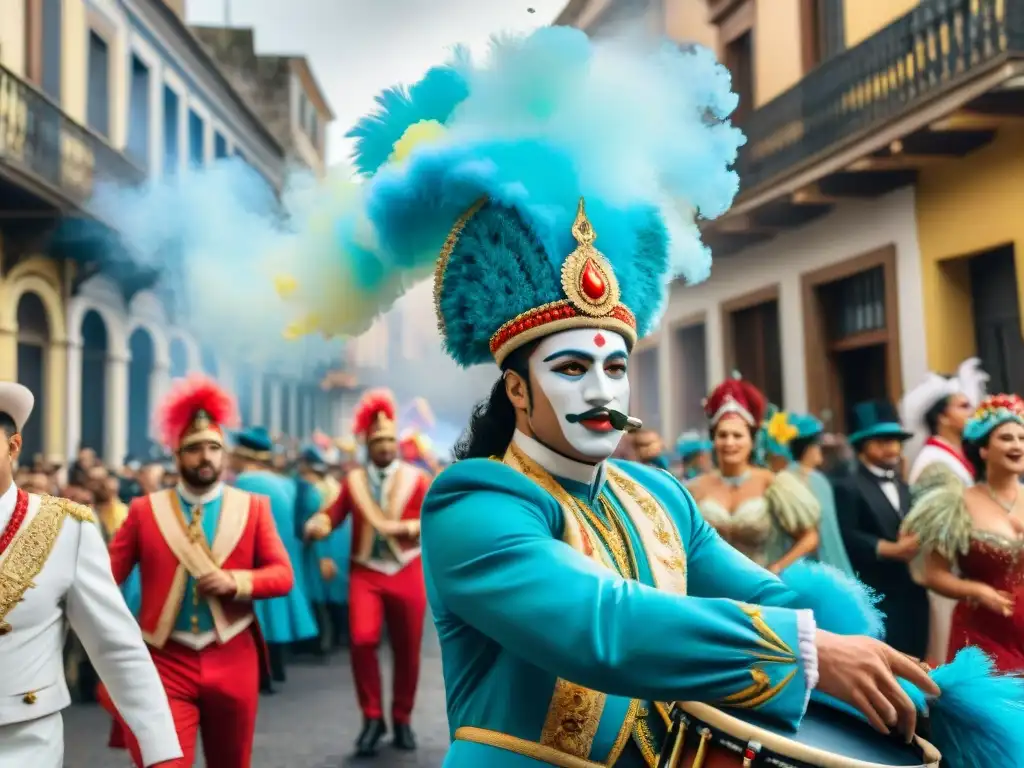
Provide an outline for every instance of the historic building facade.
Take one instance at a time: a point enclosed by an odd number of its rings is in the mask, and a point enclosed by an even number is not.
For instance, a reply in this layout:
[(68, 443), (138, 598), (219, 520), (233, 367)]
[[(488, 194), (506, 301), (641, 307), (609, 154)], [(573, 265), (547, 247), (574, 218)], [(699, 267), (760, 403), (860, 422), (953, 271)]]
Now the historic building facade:
[[(245, 421), (271, 424), (279, 432), (300, 436), (317, 428), (333, 430), (338, 421), (336, 396), (322, 389), (319, 371), (248, 366), (219, 357), (181, 327), (154, 272), (78, 248), (62, 247), (55, 235), (64, 216), (79, 216), (98, 182), (134, 185), (169, 174), (186, 173), (226, 157), (241, 157), (276, 190), (283, 186), (291, 151), (235, 87), (184, 21), (182, 4), (150, 0), (31, 0), (4, 4), (0, 26), (0, 200), (4, 200), (0, 224), (0, 378), (21, 380), (38, 395), (37, 414), (25, 431), (26, 452), (64, 463), (81, 446), (93, 447), (112, 465), (150, 451), (153, 406), (175, 377), (203, 369), (238, 394)], [(322, 168), (323, 142), (306, 148), (307, 162)]]
[(651, 23), (682, 43), (697, 42), (710, 47), (730, 70), (740, 103), (733, 119), (749, 137), (736, 163), (742, 187), (731, 211), (701, 227), (715, 257), (712, 278), (699, 286), (674, 286), (660, 331), (640, 348), (634, 369), (639, 414), (668, 435), (703, 424), (699, 402), (704, 392), (735, 370), (754, 381), (780, 406), (817, 413), (832, 429), (844, 430), (850, 404), (870, 396), (897, 399), (929, 369), (949, 371), (965, 356), (978, 353), (993, 372), (994, 386), (1018, 392), (1024, 387), (1020, 302), (1024, 284), (1020, 268), (1019, 176), (1024, 156), (1019, 117), (1024, 49), (1024, 0), (981, 0), (971, 3), (817, 0), (576, 0), (568, 4), (562, 18), (598, 36), (623, 23)]

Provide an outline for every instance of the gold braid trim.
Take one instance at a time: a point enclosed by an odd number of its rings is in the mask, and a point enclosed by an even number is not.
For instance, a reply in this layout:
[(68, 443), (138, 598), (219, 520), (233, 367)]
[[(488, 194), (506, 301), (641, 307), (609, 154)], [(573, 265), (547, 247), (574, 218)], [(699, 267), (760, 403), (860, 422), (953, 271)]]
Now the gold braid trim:
[(0, 565), (0, 636), (8, 633), (13, 629), (5, 620), (8, 614), (22, 601), (27, 590), (35, 586), (34, 581), (44, 567), (68, 515), (81, 522), (95, 522), (95, 517), (88, 508), (61, 498), (46, 495), (41, 498), (39, 510), (29, 523), (16, 537), (9, 547), (7, 556)]

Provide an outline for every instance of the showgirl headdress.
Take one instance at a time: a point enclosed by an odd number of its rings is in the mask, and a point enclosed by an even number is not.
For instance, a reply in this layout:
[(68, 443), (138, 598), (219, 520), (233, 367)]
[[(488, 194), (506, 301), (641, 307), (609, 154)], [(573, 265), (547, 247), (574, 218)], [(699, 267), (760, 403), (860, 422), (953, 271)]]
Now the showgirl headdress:
[(1000, 426), (1011, 421), (1024, 425), (1024, 401), (1018, 395), (997, 394), (985, 398), (978, 407), (974, 414), (967, 422), (964, 429), (964, 439), (973, 443), (981, 443), (994, 430)]
[(158, 409), (157, 420), (161, 440), (167, 448), (176, 451), (198, 442), (208, 441), (223, 445), (225, 429), (234, 427), (238, 420), (237, 408), (232, 397), (214, 381), (201, 375), (196, 375), (177, 381), (172, 387)]
[(764, 428), (767, 452), (788, 458), (792, 458), (791, 445), (794, 440), (805, 440), (819, 436), (823, 433), (823, 425), (818, 419), (811, 415), (789, 413), (780, 410), (775, 412), (767, 421)]
[(713, 448), (712, 442), (705, 437), (699, 432), (695, 430), (691, 430), (683, 433), (677, 438), (676, 447), (677, 452), (682, 460), (685, 461), (700, 453), (710, 453)]
[(369, 390), (365, 393), (357, 405), (353, 414), (352, 427), (353, 434), (361, 439), (367, 444), (379, 439), (397, 439), (397, 428), (396, 421), (397, 405), (393, 395), (389, 390), (381, 388)]
[(446, 350), (460, 366), (503, 360), (518, 347), (550, 333), (581, 326), (618, 331), (630, 345), (656, 325), (670, 280), (678, 276), (697, 283), (708, 275), (711, 256), (700, 240), (694, 217), (714, 218), (729, 208), (739, 183), (730, 168), (744, 137), (726, 121), (738, 101), (729, 89), (729, 75), (709, 51), (632, 40), (593, 41), (577, 29), (550, 26), (525, 37), (495, 39), (487, 62), (474, 63), (462, 52), (409, 89), (391, 89), (378, 98), (379, 109), (350, 131), (357, 143), (355, 165), (368, 180), (336, 206), (332, 224), (318, 218), (320, 231), (333, 240), (331, 248), (310, 247), (318, 259), (331, 250), (335, 280), (311, 277), (319, 287), (349, 280), (333, 290), (358, 293), (347, 305), (336, 296), (303, 294), (300, 279), (287, 278), (278, 287), (313, 310), (292, 332), (360, 333), (413, 283), (433, 273), (435, 307)]
[(759, 429), (765, 417), (767, 406), (766, 398), (753, 384), (735, 376), (723, 382), (710, 393), (703, 403), (706, 416), (712, 429), (727, 415), (737, 415), (752, 428)]

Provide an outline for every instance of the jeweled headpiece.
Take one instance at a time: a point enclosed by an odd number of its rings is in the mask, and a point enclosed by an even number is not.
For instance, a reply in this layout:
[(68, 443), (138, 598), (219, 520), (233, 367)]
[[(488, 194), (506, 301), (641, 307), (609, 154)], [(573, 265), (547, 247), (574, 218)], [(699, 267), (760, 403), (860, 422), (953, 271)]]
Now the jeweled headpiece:
[[(314, 317), (300, 329), (349, 334), (361, 332), (413, 282), (433, 272), (435, 307), (446, 350), (462, 366), (503, 359), (517, 347), (551, 333), (574, 327), (597, 327), (620, 333), (631, 345), (656, 325), (670, 281), (679, 275), (692, 283), (707, 278), (711, 256), (701, 241), (694, 217), (715, 218), (729, 208), (739, 183), (730, 166), (744, 137), (726, 121), (738, 101), (729, 89), (729, 75), (708, 50), (635, 39), (594, 41), (575, 28), (547, 27), (526, 36), (495, 39), (488, 60), (474, 63), (463, 52), (409, 89), (390, 89), (379, 98), (379, 110), (356, 125), (356, 167), (367, 177), (353, 205), (338, 205), (333, 226), (323, 226), (323, 246), (302, 249), (311, 254), (335, 253), (334, 279), (317, 282), (360, 294), (346, 302), (285, 287)], [(331, 307), (358, 307), (341, 319)]]
[(974, 414), (966, 423), (963, 435), (964, 439), (973, 443), (981, 443), (995, 429), (1011, 421), (1024, 425), (1024, 401), (1019, 396), (1011, 394), (999, 394), (986, 397), (977, 408)]
[(763, 394), (752, 384), (735, 376), (723, 382), (710, 393), (704, 402), (704, 410), (712, 430), (726, 415), (735, 415), (741, 417), (751, 428), (759, 429), (766, 413), (767, 402)]

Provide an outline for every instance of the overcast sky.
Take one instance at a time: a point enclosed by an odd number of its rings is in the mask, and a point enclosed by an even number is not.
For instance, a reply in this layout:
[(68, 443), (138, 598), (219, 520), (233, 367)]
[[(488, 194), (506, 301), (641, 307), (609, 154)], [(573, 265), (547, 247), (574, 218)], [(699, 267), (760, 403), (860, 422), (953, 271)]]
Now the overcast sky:
[[(394, 84), (415, 82), (428, 68), (445, 60), (452, 45), (465, 44), (476, 50), (485, 49), (489, 36), (502, 32), (524, 32), (550, 24), (569, 0), (188, 0), (187, 13), (189, 23), (254, 27), (257, 54), (305, 54), (337, 118), (328, 133), (328, 159), (331, 164), (346, 161), (351, 148), (343, 133), (360, 117), (373, 109), (375, 94)], [(402, 401), (421, 395), (430, 402), (439, 419), (459, 431), (465, 424), (473, 403), (486, 395), (498, 372), (494, 366), (478, 366), (468, 371), (460, 370), (444, 355), (433, 314), (431, 285), (425, 281), (400, 300), (389, 322), (398, 322), (397, 313), (405, 314), (404, 328), (419, 329), (417, 347), (422, 350), (420, 358), (380, 376), (364, 373), (364, 384), (388, 384)], [(436, 440), (447, 442), (453, 437), (435, 433)]]
[(568, 0), (187, 0), (188, 21), (196, 24), (250, 26), (255, 29), (258, 54), (306, 54), (315, 74), (337, 118), (329, 133), (329, 159), (334, 162), (346, 159), (350, 147), (342, 137), (349, 126), (373, 107), (373, 95), (392, 84), (414, 82), (427, 68), (444, 60), (451, 45), (462, 43), (476, 47), (485, 45), (489, 36), (502, 31), (526, 31), (551, 23)]

